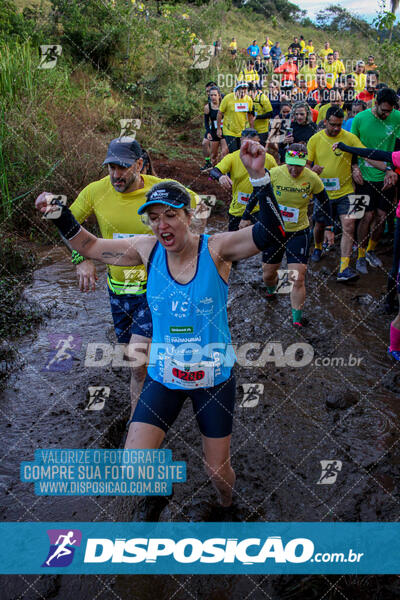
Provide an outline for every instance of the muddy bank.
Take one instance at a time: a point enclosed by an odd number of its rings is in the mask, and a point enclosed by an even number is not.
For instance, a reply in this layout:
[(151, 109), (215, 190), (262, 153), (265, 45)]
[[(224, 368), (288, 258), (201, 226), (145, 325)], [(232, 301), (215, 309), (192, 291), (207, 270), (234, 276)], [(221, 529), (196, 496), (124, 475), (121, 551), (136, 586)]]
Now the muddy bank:
[[(310, 325), (299, 332), (291, 326), (289, 295), (281, 294), (273, 304), (265, 301), (258, 256), (240, 263), (230, 274), (229, 318), (234, 344), (260, 344), (247, 355), (256, 360), (267, 344), (275, 344), (274, 358), (257, 367), (236, 365), (237, 399), (232, 446), (232, 462), (237, 474), (236, 518), (242, 521), (397, 521), (400, 497), (399, 480), (399, 430), (400, 370), (386, 356), (390, 318), (381, 311), (380, 299), (386, 283), (385, 270), (377, 270), (353, 285), (339, 286), (332, 275), (339, 259), (333, 252), (309, 271), (305, 312)], [(133, 502), (104, 497), (39, 497), (34, 494), (33, 485), (19, 482), (19, 463), (32, 458), (36, 448), (112, 448), (120, 445), (129, 411), (129, 369), (110, 365), (99, 367), (84, 366), (89, 343), (115, 343), (103, 268), (99, 266), (99, 285), (95, 293), (81, 294), (76, 288), (75, 271), (64, 248), (43, 250), (43, 264), (24, 294), (47, 308), (50, 314), (36, 333), (14, 344), (22, 369), (12, 374), (1, 397), (1, 423), (2, 453), (0, 475), (2, 486), (1, 517), (3, 521), (129, 521)], [(394, 598), (400, 594), (397, 577), (169, 576), (95, 576), (16, 577), (2, 577), (0, 598), (28, 600), (39, 598), (76, 599), (102, 598), (141, 599), (168, 599), (231, 600), (271, 598), (337, 598)], [(159, 520), (186, 521), (215, 520), (212, 503), (216, 497), (202, 470), (200, 440), (188, 402), (167, 438), (166, 447), (172, 448), (174, 460), (188, 461), (188, 482), (176, 486), (173, 500), (162, 513)], [(74, 358), (68, 370), (55, 372), (47, 368), (54, 352), (54, 341), (72, 336)], [(292, 344), (310, 344), (315, 357), (303, 367), (279, 362), (280, 351), (284, 357)], [(87, 410), (90, 386), (106, 386), (111, 389), (102, 411)], [(342, 462), (334, 484), (320, 485), (321, 459)], [(209, 232), (224, 229), (226, 220), (220, 215), (211, 220)], [(390, 259), (388, 247), (381, 247), (378, 251), (388, 270)], [(328, 408), (325, 402), (328, 398), (342, 400), (344, 408)], [(253, 384), (256, 396), (244, 397), (243, 384)], [(203, 193), (216, 193), (214, 183)], [(345, 366), (327, 359), (341, 359)]]

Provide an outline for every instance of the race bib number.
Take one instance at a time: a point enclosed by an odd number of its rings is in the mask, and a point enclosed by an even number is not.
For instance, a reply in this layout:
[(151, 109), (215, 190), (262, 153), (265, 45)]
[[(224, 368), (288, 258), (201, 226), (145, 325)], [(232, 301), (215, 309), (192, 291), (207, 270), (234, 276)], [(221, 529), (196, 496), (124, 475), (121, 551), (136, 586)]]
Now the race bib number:
[(235, 105), (235, 112), (248, 112), (249, 110), (248, 106), (248, 102), (241, 102), (243, 103), (236, 102)]
[(167, 356), (165, 357), (164, 372), (164, 383), (173, 383), (185, 389), (201, 388), (214, 386), (214, 372), (215, 366), (214, 362), (186, 363), (181, 362), (171, 357)]
[(328, 192), (331, 191), (335, 191), (340, 190), (340, 183), (339, 178), (321, 178), (322, 182), (323, 182), (325, 187)]
[(249, 193), (243, 193), (239, 191), (237, 196), (237, 200), (239, 204), (246, 205), (249, 199), (251, 194)]
[(281, 210), (282, 217), (285, 222), (293, 223), (297, 223), (299, 218), (299, 209), (285, 206), (279, 204), (280, 212)]

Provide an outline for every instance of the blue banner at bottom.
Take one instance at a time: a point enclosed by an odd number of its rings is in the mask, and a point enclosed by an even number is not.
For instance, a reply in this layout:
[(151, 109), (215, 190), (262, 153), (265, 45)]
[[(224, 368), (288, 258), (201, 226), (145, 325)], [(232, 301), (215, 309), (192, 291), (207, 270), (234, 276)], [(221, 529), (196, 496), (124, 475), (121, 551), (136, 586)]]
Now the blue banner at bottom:
[(188, 523), (170, 522), (148, 523), (124, 522), (74, 522), (12, 523), (0, 523), (0, 574), (9, 574), (400, 574), (400, 523), (352, 523), (282, 522), (272, 523), (257, 522), (249, 523)]

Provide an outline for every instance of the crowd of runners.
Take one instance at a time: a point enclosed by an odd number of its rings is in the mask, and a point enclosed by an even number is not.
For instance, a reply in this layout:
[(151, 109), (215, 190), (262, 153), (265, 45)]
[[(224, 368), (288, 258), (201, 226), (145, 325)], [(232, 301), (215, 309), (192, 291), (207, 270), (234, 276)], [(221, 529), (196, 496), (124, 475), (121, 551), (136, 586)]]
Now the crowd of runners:
[[(289, 268), (296, 276), (291, 294), (293, 325), (300, 328), (305, 324), (302, 311), (306, 295), (305, 278), (308, 261), (319, 264), (340, 237), (340, 260), (336, 277), (338, 282), (347, 283), (369, 275), (370, 270), (382, 268), (383, 263), (375, 250), (385, 232), (394, 239), (393, 265), (389, 273), (384, 305), (387, 312), (395, 312), (398, 306), (400, 233), (397, 186), (398, 178), (397, 167), (389, 157), (400, 148), (400, 89), (394, 90), (381, 80), (375, 58), (342, 60), (338, 49), (327, 40), (322, 49), (315, 49), (313, 41), (295, 37), (286, 51), (268, 38), (259, 46), (256, 39), (238, 55), (237, 41), (233, 37), (228, 49), (236, 69), (234, 90), (220, 89), (216, 82), (211, 81), (206, 85), (205, 132), (202, 146), (205, 163), (201, 170), (232, 193), (228, 224), (229, 231), (242, 228), (256, 222), (258, 209), (239, 152), (243, 140), (248, 139), (259, 142), (266, 150), (265, 168), (270, 172), (272, 185), (285, 223), (286, 239), (284, 246), (272, 248), (263, 253), (263, 276), (268, 300), (274, 299), (277, 282), (277, 273), (285, 253)], [(400, 316), (391, 325), (389, 355), (400, 361)], [(357, 152), (357, 148), (369, 148), (368, 154)], [(372, 150), (386, 151), (385, 159)], [(351, 153), (343, 148), (352, 147)]]
[[(306, 299), (306, 274), (309, 256), (314, 264), (322, 260), (331, 246), (340, 238), (340, 261), (336, 278), (339, 283), (351, 282), (384, 265), (375, 251), (386, 227), (393, 233), (397, 199), (397, 185), (400, 154), (395, 146), (400, 135), (399, 99), (395, 90), (380, 82), (373, 56), (356, 63), (354, 72), (348, 73), (336, 50), (327, 42), (316, 54), (312, 41), (295, 38), (284, 57), (279, 44), (267, 40), (260, 50), (255, 39), (247, 49), (249, 61), (241, 66), (234, 89), (223, 94), (215, 82), (207, 83), (204, 113), (205, 133), (202, 145), (206, 163), (202, 171), (232, 194), (225, 233), (206, 235), (192, 227), (193, 210), (199, 200), (196, 194), (175, 181), (157, 178), (148, 155), (134, 139), (122, 137), (110, 141), (104, 163), (109, 175), (86, 186), (70, 207), (55, 205), (47, 191), (39, 195), (35, 206), (49, 217), (74, 249), (72, 257), (82, 292), (95, 289), (97, 280), (94, 259), (108, 264), (107, 284), (117, 340), (126, 345), (132, 366), (131, 389), (131, 413), (126, 441), (126, 448), (159, 448), (178, 415), (186, 398), (190, 397), (201, 435), (205, 469), (215, 487), (222, 507), (231, 506), (235, 475), (229, 460), (235, 392), (233, 369), (235, 358), (228, 327), (227, 308), (228, 279), (232, 264), (261, 252), (266, 302), (275, 299), (279, 271), (285, 254), (289, 271), (295, 273), (291, 297), (293, 327), (304, 327), (303, 309)], [(400, 288), (400, 208), (398, 204), (394, 240), (393, 265), (388, 277), (387, 310), (396, 310)], [(391, 325), (388, 355), (400, 362), (400, 312)], [(96, 238), (80, 225), (92, 214), (96, 215), (102, 238)], [(230, 45), (231, 58), (236, 65), (237, 45), (234, 37)], [(349, 265), (356, 251), (355, 269)], [(204, 232), (205, 222), (196, 224)]]

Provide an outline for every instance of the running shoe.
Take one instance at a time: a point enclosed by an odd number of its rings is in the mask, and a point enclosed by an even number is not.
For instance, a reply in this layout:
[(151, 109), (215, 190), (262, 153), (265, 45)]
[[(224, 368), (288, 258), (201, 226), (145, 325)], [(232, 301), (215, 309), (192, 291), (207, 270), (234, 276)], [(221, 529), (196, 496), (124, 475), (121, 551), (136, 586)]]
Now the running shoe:
[(313, 252), (311, 256), (311, 261), (314, 262), (318, 262), (321, 260), (322, 254), (322, 250), (320, 249), (314, 248)]
[(398, 350), (391, 350), (389, 346), (387, 352), (390, 357), (391, 357), (395, 360), (399, 362), (400, 362), (400, 351)]
[(338, 273), (336, 280), (339, 282), (346, 282), (358, 279), (360, 277), (359, 276), (354, 270), (349, 267), (345, 268), (342, 272)]
[(296, 322), (292, 322), (293, 327), (297, 328), (295, 329), (300, 329), (306, 327), (308, 324), (309, 326), (309, 321), (307, 318), (307, 317), (302, 316), (300, 321)]
[(382, 267), (383, 265), (382, 261), (380, 259), (376, 254), (376, 253), (372, 251), (368, 251), (370, 252), (367, 252), (365, 258), (369, 265), (373, 267)]
[(211, 163), (206, 161), (204, 165), (200, 169), (201, 172), (206, 172), (211, 170), (212, 169), (212, 165)]
[(276, 299), (276, 294), (275, 292), (271, 293), (270, 294), (267, 290), (266, 292), (266, 296), (265, 296), (267, 301), (272, 301)]
[(360, 257), (362, 258), (358, 258), (356, 262), (356, 271), (360, 273), (365, 275), (368, 274), (367, 263), (365, 257)]
[(157, 522), (163, 509), (168, 505), (173, 496), (173, 494), (169, 496), (148, 496), (137, 498), (132, 515), (132, 520), (140, 522), (144, 521), (147, 522)]
[(335, 249), (335, 245), (334, 244), (330, 245), (329, 246), (328, 242), (324, 242), (323, 244), (323, 248), (324, 252), (328, 253), (329, 252), (334, 250)]

